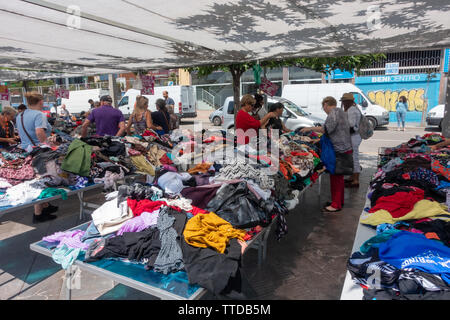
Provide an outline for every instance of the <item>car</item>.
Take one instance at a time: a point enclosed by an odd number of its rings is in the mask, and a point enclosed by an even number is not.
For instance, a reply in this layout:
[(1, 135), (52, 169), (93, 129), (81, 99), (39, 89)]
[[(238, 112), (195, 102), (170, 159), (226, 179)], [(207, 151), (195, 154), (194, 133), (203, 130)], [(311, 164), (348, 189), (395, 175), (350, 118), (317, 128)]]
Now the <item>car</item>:
[(288, 99), (309, 113), (318, 118), (325, 119), (327, 115), (322, 108), (322, 99), (327, 96), (333, 96), (340, 105), (340, 99), (344, 93), (352, 93), (355, 99), (355, 102), (362, 113), (371, 124), (373, 128), (384, 126), (389, 124), (389, 112), (384, 108), (371, 102), (369, 98), (365, 95), (363, 91), (353, 84), (349, 83), (322, 83), (318, 84), (290, 84), (283, 86), (282, 97)]
[(222, 122), (222, 120), (223, 106), (214, 111), (209, 115), (209, 119), (211, 123), (212, 123), (216, 126), (221, 126)]
[[(287, 128), (294, 131), (300, 129), (307, 127), (319, 126), (323, 125), (324, 121), (322, 118), (315, 117), (310, 114), (306, 112), (289, 100), (281, 97), (274, 96), (267, 99), (267, 111), (272, 104), (279, 102), (284, 105), (283, 116), (282, 114), (281, 119)], [(226, 98), (223, 107), (222, 114), (222, 128), (226, 130), (234, 128), (234, 101), (233, 97)]]
[(428, 126), (438, 126), (442, 131), (442, 123), (444, 116), (445, 106), (443, 103), (432, 108), (427, 114), (426, 118), (426, 122)]

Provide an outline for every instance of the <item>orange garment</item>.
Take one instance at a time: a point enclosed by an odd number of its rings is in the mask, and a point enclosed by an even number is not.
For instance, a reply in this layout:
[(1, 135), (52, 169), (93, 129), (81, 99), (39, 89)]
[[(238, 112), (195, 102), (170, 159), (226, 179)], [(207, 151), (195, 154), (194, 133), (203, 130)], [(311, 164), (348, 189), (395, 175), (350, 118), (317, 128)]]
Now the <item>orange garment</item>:
[(189, 169), (188, 172), (189, 174), (204, 173), (208, 172), (209, 169), (212, 165), (212, 163), (209, 163), (205, 162), (197, 165), (193, 168)]
[(187, 222), (183, 233), (186, 243), (196, 247), (205, 248), (209, 247), (213, 248), (219, 252), (224, 254), (227, 244), (231, 238), (237, 238), (243, 241), (246, 233), (245, 230), (238, 229), (234, 229), (231, 224), (211, 211), (209, 214), (200, 214), (193, 217)]

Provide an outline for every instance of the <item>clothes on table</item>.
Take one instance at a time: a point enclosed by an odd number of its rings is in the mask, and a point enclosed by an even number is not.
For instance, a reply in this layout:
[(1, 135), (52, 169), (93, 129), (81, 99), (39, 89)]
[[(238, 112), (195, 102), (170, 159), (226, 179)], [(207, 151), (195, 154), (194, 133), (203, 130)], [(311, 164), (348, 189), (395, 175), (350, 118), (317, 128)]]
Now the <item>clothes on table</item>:
[(379, 210), (373, 213), (369, 213), (363, 212), (360, 218), (360, 223), (370, 225), (376, 226), (383, 223), (387, 223), (392, 224), (398, 221), (419, 219), (429, 217), (438, 217), (446, 221), (450, 220), (450, 214), (445, 210), (445, 206), (433, 201), (427, 200), (419, 200), (414, 206), (412, 210), (402, 217), (394, 218), (388, 211), (384, 210)]
[(92, 146), (76, 138), (69, 146), (68, 152), (63, 161), (61, 167), (64, 170), (82, 176), (89, 176), (90, 174), (91, 164)]
[(85, 231), (79, 230), (74, 230), (70, 231), (62, 232), (57, 232), (49, 236), (45, 237), (41, 240), (52, 243), (57, 242), (58, 244), (57, 246), (58, 248), (64, 245), (70, 248), (79, 248), (85, 251), (90, 246), (84, 243), (83, 243), (82, 239), (85, 235)]
[(158, 178), (158, 186), (162, 188), (163, 189), (165, 193), (172, 194), (180, 194), (180, 193), (184, 187), (183, 182), (189, 180), (191, 177), (191, 175), (187, 173), (181, 173), (181, 174), (173, 172), (167, 172)]
[(185, 198), (190, 199), (192, 205), (201, 208), (206, 208), (208, 204), (215, 196), (220, 186), (221, 185), (217, 185), (213, 187), (202, 186), (200, 187), (186, 187), (181, 191), (181, 195)]
[(126, 232), (139, 232), (144, 230), (152, 226), (156, 226), (158, 220), (159, 214), (159, 210), (156, 210), (152, 212), (144, 212), (138, 216), (135, 217), (125, 222), (120, 228), (117, 232), (117, 235), (122, 235)]
[(60, 247), (59, 247), (54, 250), (52, 254), (52, 258), (57, 264), (61, 264), (62, 268), (65, 269), (69, 268), (75, 261), (82, 252), (83, 251), (79, 248), (73, 248), (66, 246), (68, 245), (64, 245)]
[(131, 156), (131, 160), (133, 164), (137, 168), (138, 172), (143, 172), (141, 173), (148, 174), (154, 176), (155, 174), (155, 169), (146, 159), (143, 155), (139, 155), (141, 156)]
[(6, 190), (6, 198), (10, 205), (14, 206), (29, 203), (38, 198), (44, 188), (42, 187), (37, 188), (32, 186), (39, 179), (35, 179), (23, 182), (10, 188)]
[(209, 247), (213, 248), (219, 252), (224, 253), (226, 246), (231, 238), (237, 238), (243, 240), (245, 234), (245, 230), (234, 229), (231, 224), (218, 216), (212, 212), (208, 214), (197, 215), (188, 221), (186, 224), (183, 235), (186, 242), (191, 245), (197, 247), (205, 248)]
[[(177, 239), (179, 234), (181, 233), (186, 223), (186, 215), (183, 213), (178, 213), (167, 207), (165, 207), (160, 210), (157, 226), (160, 235), (161, 247), (160, 251), (154, 263), (153, 267), (155, 271), (165, 274), (168, 274), (172, 272), (176, 272), (184, 269), (183, 257), (179, 242)], [(174, 226), (175, 219), (177, 226)], [(177, 221), (174, 216), (178, 217)]]
[(118, 208), (116, 200), (112, 200), (106, 202), (92, 213), (92, 219), (96, 227), (102, 236), (113, 232), (117, 232), (125, 222), (133, 217), (133, 212), (129, 208), (126, 201), (120, 203)]
[(378, 198), (375, 205), (369, 211), (370, 214), (379, 210), (385, 210), (389, 212), (393, 218), (398, 218), (403, 216), (412, 210), (415, 204), (419, 201), (424, 199), (424, 191), (418, 188), (411, 188), (411, 190), (407, 192), (400, 191), (392, 195), (386, 196), (382, 196)]
[(412, 268), (424, 271), (431, 274), (439, 274), (446, 283), (450, 284), (450, 248), (437, 241), (427, 239), (424, 235), (412, 233), (407, 231), (403, 231), (393, 235), (387, 242), (381, 244), (379, 250), (380, 259), (400, 269)]
[(110, 258), (124, 258), (140, 262), (146, 262), (147, 267), (152, 268), (161, 248), (161, 245), (158, 228), (151, 227), (139, 232), (126, 232), (122, 235), (106, 239), (102, 238), (92, 242), (85, 256), (86, 262), (90, 262)]
[(241, 246), (236, 239), (231, 239), (224, 253), (220, 253), (214, 249), (210, 248), (201, 248), (192, 246), (187, 243), (183, 236), (181, 239), (181, 246), (185, 268), (190, 284), (196, 284), (206, 289), (215, 295), (228, 294), (232, 292), (242, 293), (240, 268), (241, 252)]
[(43, 199), (53, 197), (59, 195), (61, 195), (61, 197), (63, 200), (67, 200), (67, 191), (62, 189), (51, 188), (47, 188), (41, 192), (38, 198), (39, 199)]

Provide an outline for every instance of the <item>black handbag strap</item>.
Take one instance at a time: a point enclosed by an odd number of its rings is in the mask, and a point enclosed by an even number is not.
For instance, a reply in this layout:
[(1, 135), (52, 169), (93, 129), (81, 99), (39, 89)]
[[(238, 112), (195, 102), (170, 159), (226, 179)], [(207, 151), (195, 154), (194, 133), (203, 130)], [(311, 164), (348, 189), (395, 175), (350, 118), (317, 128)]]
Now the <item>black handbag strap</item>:
[(22, 127), (24, 131), (28, 138), (35, 147), (37, 146), (34, 141), (30, 136), (27, 131), (24, 125), (23, 115), (25, 111), (24, 110), (21, 114), (21, 121)]

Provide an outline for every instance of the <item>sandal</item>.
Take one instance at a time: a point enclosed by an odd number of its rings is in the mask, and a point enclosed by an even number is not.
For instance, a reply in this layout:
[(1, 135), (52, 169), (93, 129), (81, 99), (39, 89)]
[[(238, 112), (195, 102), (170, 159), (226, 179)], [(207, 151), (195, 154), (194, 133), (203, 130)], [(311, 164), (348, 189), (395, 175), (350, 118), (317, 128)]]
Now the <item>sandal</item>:
[(341, 211), (343, 209), (330, 210), (326, 208), (328, 207), (323, 207), (322, 210), (323, 213), (333, 213)]

